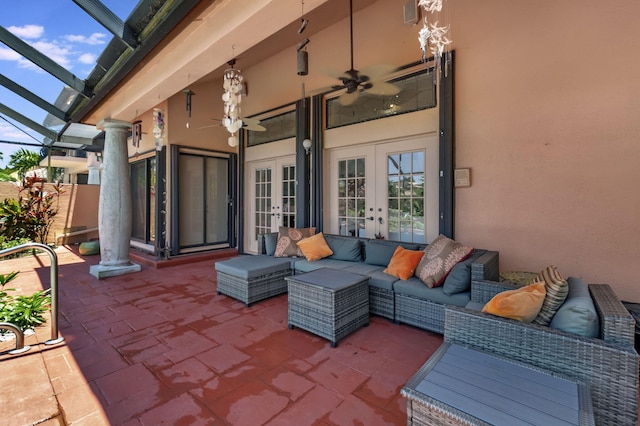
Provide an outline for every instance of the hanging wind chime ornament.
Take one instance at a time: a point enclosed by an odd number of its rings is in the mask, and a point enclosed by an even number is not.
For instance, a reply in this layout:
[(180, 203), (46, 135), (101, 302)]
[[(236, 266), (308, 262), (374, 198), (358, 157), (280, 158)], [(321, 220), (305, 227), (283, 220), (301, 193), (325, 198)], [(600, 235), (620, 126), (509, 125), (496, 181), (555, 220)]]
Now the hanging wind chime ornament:
[(448, 36), (450, 25), (439, 25), (439, 21), (430, 22), (429, 17), (439, 16), (443, 6), (443, 0), (419, 0), (418, 6), (422, 8), (424, 12), (423, 26), (419, 33), (418, 39), (420, 44), (420, 48), (422, 53), (422, 61), (425, 62), (427, 58), (427, 49), (433, 55), (437, 66), (439, 67), (446, 47), (452, 43)]
[(192, 96), (196, 94), (195, 93), (189, 89), (182, 90), (185, 94), (186, 102), (185, 108), (186, 106), (187, 115), (186, 128), (190, 128), (190, 121), (192, 109)]
[(222, 122), (223, 125), (231, 135), (228, 139), (228, 143), (232, 147), (238, 146), (238, 138), (237, 133), (242, 128), (243, 123), (240, 117), (241, 111), (240, 107), (242, 98), (243, 86), (243, 77), (240, 71), (234, 68), (235, 60), (233, 60), (228, 63), (232, 67), (224, 72), (223, 83), (224, 92), (222, 98), (224, 105), (224, 116)]

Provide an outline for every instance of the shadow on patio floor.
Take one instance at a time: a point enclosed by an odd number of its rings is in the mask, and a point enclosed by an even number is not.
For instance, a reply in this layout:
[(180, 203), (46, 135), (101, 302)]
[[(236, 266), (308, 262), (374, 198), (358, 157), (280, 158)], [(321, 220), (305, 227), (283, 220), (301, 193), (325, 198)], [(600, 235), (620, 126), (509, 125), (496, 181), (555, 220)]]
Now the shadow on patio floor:
[[(174, 424), (293, 425), (406, 424), (405, 401), (399, 390), (442, 342), (442, 336), (373, 316), (369, 327), (359, 329), (339, 342), (338, 348), (331, 348), (329, 342), (297, 328), (287, 329), (287, 294), (257, 303), (248, 308), (242, 303), (216, 293), (214, 260), (207, 260), (160, 269), (144, 266), (140, 273), (98, 280), (88, 274), (89, 266), (99, 261), (99, 256), (79, 257), (75, 247), (60, 247), (57, 251), (60, 265), (59, 328), (66, 341), (49, 347), (42, 343), (51, 337), (49, 322), (24, 340), (32, 349), (21, 355), (8, 355), (6, 351), (15, 347), (15, 341), (0, 343), (0, 398), (3, 408), (3, 423), (9, 425), (46, 424), (100, 425), (105, 424), (145, 425)], [(0, 262), (0, 273), (22, 270), (13, 285), (26, 293), (41, 289), (49, 280), (48, 257), (44, 255)]]

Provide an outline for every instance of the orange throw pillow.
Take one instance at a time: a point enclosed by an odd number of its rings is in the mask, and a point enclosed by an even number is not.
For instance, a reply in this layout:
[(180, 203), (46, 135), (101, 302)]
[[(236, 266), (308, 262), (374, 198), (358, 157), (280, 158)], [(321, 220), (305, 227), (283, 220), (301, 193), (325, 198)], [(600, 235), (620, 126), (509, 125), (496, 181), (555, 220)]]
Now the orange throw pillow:
[(333, 254), (333, 252), (326, 242), (322, 232), (320, 232), (310, 237), (304, 238), (297, 242), (297, 247), (302, 251), (307, 261), (316, 261)]
[(527, 286), (513, 290), (504, 291), (494, 296), (484, 307), (482, 312), (489, 313), (498, 316), (517, 320), (529, 323), (537, 316), (542, 306), (546, 293), (545, 282), (537, 282)]
[(416, 268), (425, 253), (421, 250), (417, 251), (404, 249), (402, 246), (398, 246), (395, 251), (387, 267), (383, 272), (400, 279), (405, 280), (409, 279), (413, 275)]

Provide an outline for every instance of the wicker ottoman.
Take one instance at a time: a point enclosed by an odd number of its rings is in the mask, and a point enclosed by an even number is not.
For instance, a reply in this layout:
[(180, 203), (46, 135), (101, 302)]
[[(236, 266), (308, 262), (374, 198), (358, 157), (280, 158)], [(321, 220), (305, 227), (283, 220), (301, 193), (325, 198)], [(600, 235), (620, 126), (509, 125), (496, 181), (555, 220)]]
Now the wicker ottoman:
[(595, 425), (589, 386), (523, 364), (513, 362), (487, 353), (456, 345), (444, 343), (414, 376), (400, 392), (407, 400), (407, 425), (534, 425)]
[(217, 293), (226, 295), (242, 301), (249, 307), (251, 303), (287, 292), (285, 277), (290, 276), (292, 272), (290, 260), (286, 259), (267, 256), (258, 256), (246, 255), (214, 263), (217, 275)]
[(325, 268), (322, 268), (311, 272), (286, 278), (288, 282), (288, 325), (291, 330), (296, 326), (330, 340), (332, 347), (336, 347), (339, 340), (362, 326), (369, 326), (369, 294), (368, 277), (353, 273)]

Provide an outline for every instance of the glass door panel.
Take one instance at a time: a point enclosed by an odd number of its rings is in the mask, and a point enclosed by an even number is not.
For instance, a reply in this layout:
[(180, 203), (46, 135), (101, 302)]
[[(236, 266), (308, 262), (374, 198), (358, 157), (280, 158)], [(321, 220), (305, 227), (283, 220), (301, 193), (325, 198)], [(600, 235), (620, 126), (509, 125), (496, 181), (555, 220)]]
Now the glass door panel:
[(130, 164), (131, 187), (132, 201), (132, 239), (145, 244), (154, 244), (156, 236), (156, 196), (155, 192), (156, 182), (156, 157), (150, 157)]
[(247, 252), (257, 253), (257, 240), (259, 235), (272, 232), (277, 232), (280, 226), (295, 227), (296, 206), (295, 201), (296, 191), (295, 168), (295, 157), (287, 157), (282, 159), (254, 162), (248, 168), (250, 183), (245, 205), (250, 209), (249, 214), (245, 215), (246, 220), (245, 229), (253, 231), (246, 232), (245, 243), (245, 248)]
[(271, 194), (272, 182), (271, 178), (272, 174), (272, 169), (269, 167), (255, 169), (255, 199), (254, 203), (255, 209), (255, 228), (254, 239), (257, 239), (258, 235), (270, 232), (273, 227), (272, 222), (273, 218), (272, 213), (272, 201)]
[(324, 222), (328, 232), (343, 235), (422, 243), (432, 241), (438, 234), (438, 142), (436, 136), (423, 136), (406, 140), (382, 143), (360, 148), (339, 148), (328, 152), (330, 171), (327, 180), (325, 198), (326, 205)]
[(387, 214), (389, 239), (394, 240), (424, 243), (424, 163), (425, 159), (424, 150), (407, 152), (387, 155), (388, 165), (387, 172), (388, 192), (387, 197), (388, 207)]
[(204, 178), (204, 162), (201, 156), (181, 154), (179, 161), (179, 214), (180, 222), (179, 226), (180, 246), (185, 247), (204, 244), (204, 225), (205, 221), (204, 198), (205, 193), (204, 186), (205, 182)]
[(179, 245), (181, 249), (191, 249), (210, 246), (223, 247), (228, 246), (230, 241), (229, 228), (229, 158), (203, 154), (179, 153), (178, 199), (179, 235)]
[(211, 244), (228, 240), (229, 235), (228, 226), (228, 163), (227, 159), (215, 158), (206, 158), (206, 190), (207, 194), (206, 199), (206, 243)]

